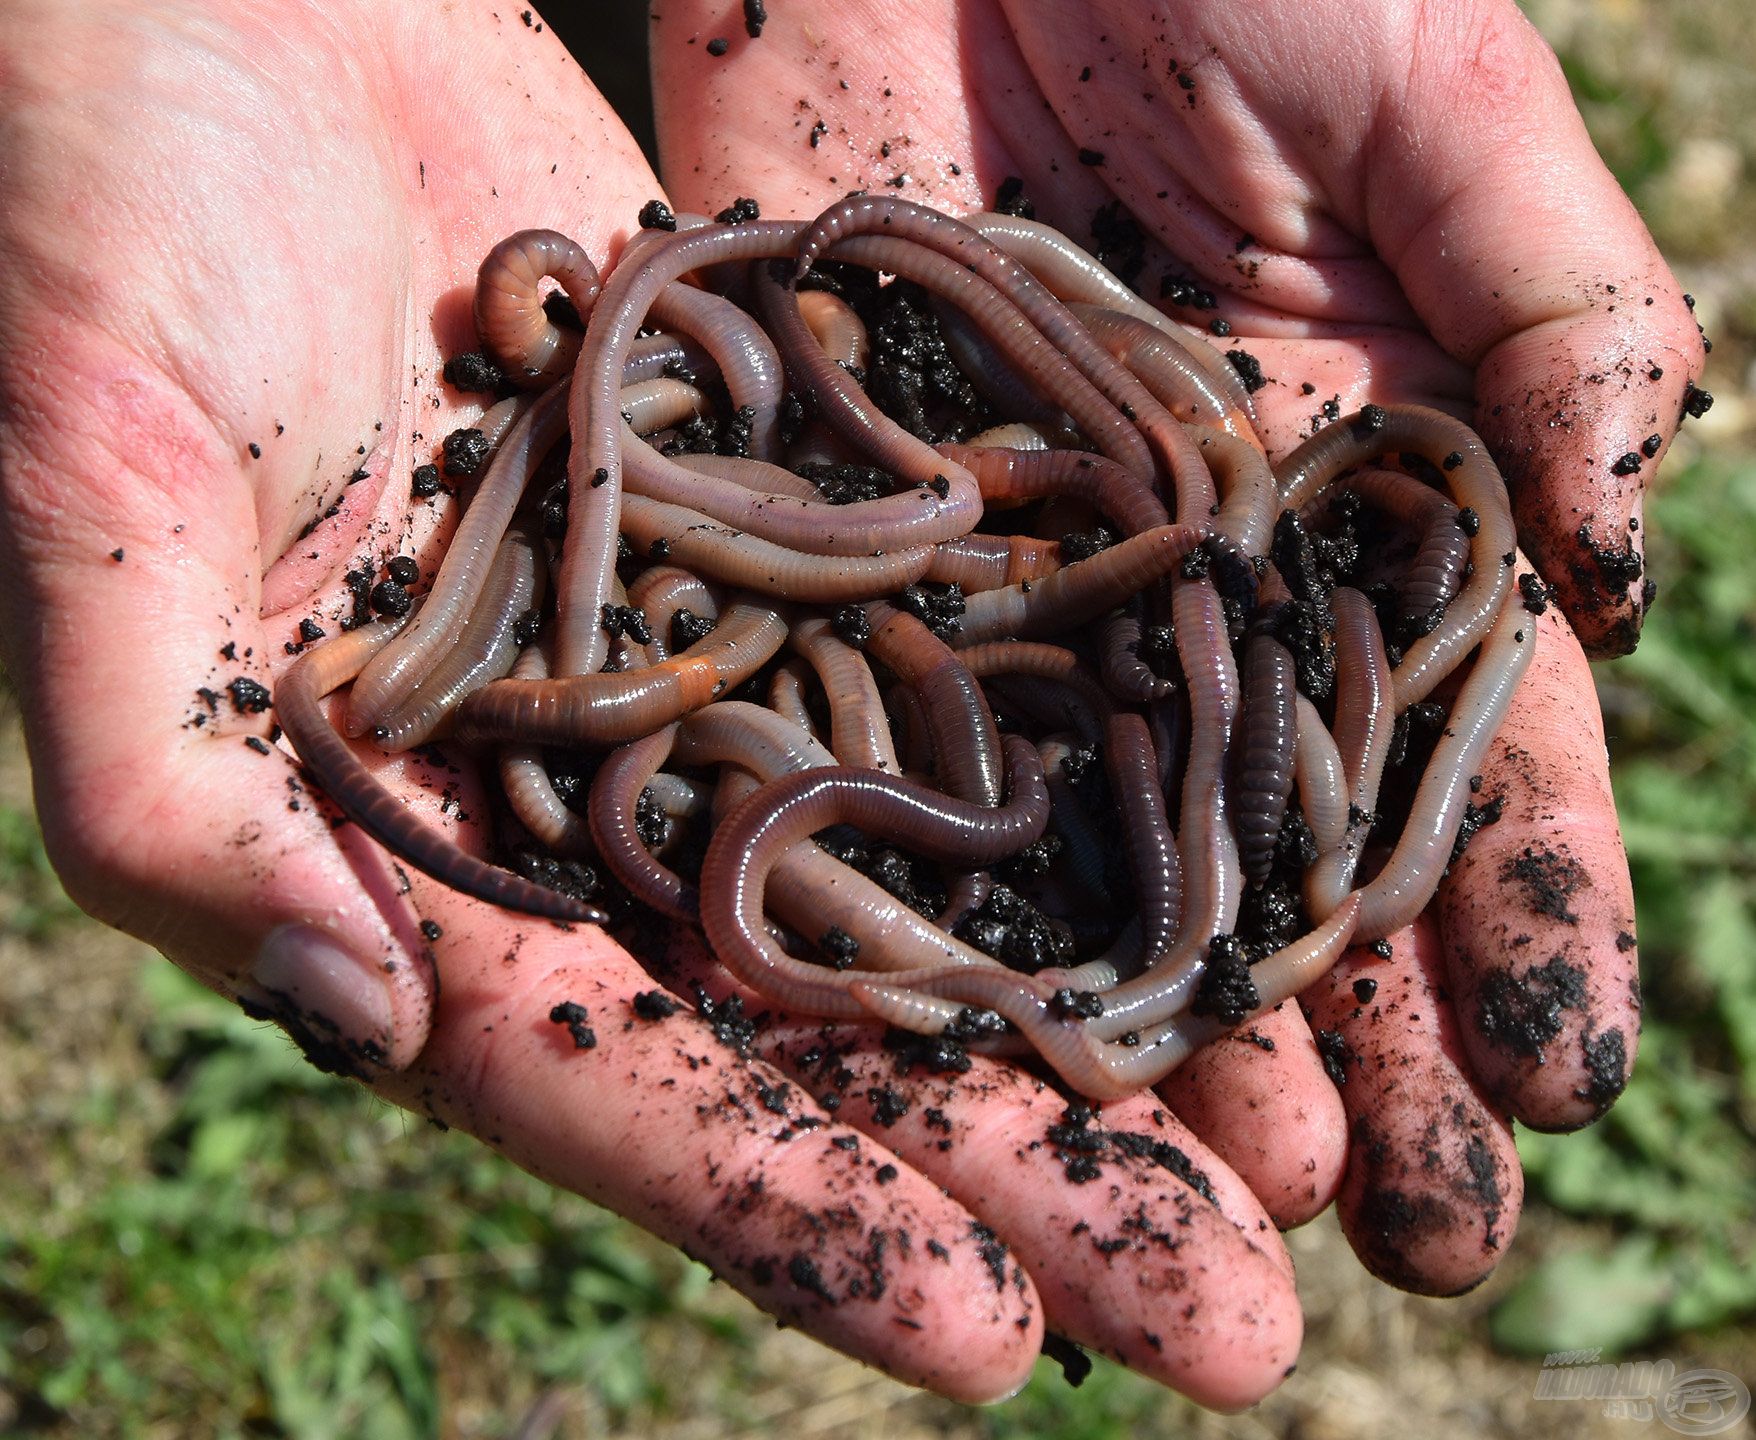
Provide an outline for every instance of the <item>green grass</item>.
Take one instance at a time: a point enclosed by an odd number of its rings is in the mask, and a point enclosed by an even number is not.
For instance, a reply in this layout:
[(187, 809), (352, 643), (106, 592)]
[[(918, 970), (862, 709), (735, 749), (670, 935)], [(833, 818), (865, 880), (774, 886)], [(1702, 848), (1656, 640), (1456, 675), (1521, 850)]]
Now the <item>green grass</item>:
[[(670, 1382), (654, 1361), (691, 1328), (735, 1345), (741, 1331), (704, 1303), (707, 1273), (584, 1202), (540, 1184), (461, 1136), (427, 1136), (425, 1126), (311, 1070), (275, 1029), (248, 1021), (168, 966), (156, 963), (140, 973), (141, 1027), (151, 1084), (93, 1085), (51, 1138), (49, 1173), (10, 1180), (0, 1204), (0, 1385), (30, 1418), (84, 1435), (137, 1435), (169, 1415), (199, 1416), (223, 1435), (420, 1437), (439, 1433), (447, 1346), (504, 1375), (505, 1431), (537, 1387), (590, 1380), (598, 1405), (611, 1414), (664, 1409)], [(80, 1136), (124, 1135), (122, 1161), (81, 1177), (67, 1164)], [(73, 1204), (59, 1203), (67, 1186), (91, 1183)]]

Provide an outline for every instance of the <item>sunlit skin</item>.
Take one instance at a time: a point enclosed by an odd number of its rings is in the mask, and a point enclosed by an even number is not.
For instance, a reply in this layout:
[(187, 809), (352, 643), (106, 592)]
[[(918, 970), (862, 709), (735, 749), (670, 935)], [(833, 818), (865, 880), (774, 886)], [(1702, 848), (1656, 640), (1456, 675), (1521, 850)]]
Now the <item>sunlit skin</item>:
[[(817, 1030), (777, 1022), (739, 1059), (690, 1010), (639, 1020), (632, 996), (710, 972), (693, 946), (648, 926), (630, 944), (503, 915), (411, 878), (302, 789), (289, 754), (255, 749), (273, 715), (236, 707), (224, 687), (240, 675), (270, 685), (306, 617), (336, 629), (350, 565), (402, 552), (434, 567), (450, 510), (409, 499), (408, 475), (480, 407), (439, 382), (441, 358), (472, 346), (468, 283), (491, 244), (520, 227), (554, 226), (607, 264), (652, 196), (710, 212), (748, 194), (771, 216), (811, 215), (844, 192), (906, 174), (903, 196), (955, 212), (982, 207), (1015, 174), (1043, 216), (1083, 240), (1094, 208), (1118, 197), (1152, 236), (1143, 289), (1171, 265), (1216, 291), (1222, 316), (1273, 382), (1255, 397), (1272, 448), (1289, 449), (1324, 401), (1423, 401), (1475, 420), (1512, 479), (1523, 540), (1590, 648), (1624, 650), (1637, 634), (1641, 581), (1583, 555), (1578, 537), (1639, 552), (1640, 489), (1658, 463), (1613, 477), (1614, 458), (1673, 432), (1702, 349), (1675, 282), (1587, 141), (1553, 58), (1510, 4), (784, 4), (752, 42), (736, 4), (657, 4), (653, 41), (667, 192), (554, 36), (483, 4), (26, 4), (0, 10), (0, 630), (22, 704), (47, 842), (73, 897), (226, 994), (336, 1022), (379, 1094), (476, 1134), (520, 1163), (677, 1241), (774, 1314), (906, 1380), (962, 1399), (992, 1399), (1023, 1383), (1048, 1325), (1218, 1408), (1247, 1405), (1276, 1385), (1297, 1356), (1301, 1323), (1278, 1223), (1307, 1219), (1339, 1192), (1352, 1229), (1392, 1164), (1350, 1167), (1344, 1110), (1304, 1019), (1286, 1007), (1272, 1019), (1273, 1049), (1233, 1040), (1200, 1055), (1156, 1096), (1106, 1106), (1098, 1126), (1170, 1142), (1208, 1179), (1216, 1205), (1150, 1159), (1102, 1156), (1103, 1184), (1071, 1185), (1048, 1133), (1065, 1102), (999, 1061), (961, 1076), (901, 1079), (870, 1033), (845, 1037), (846, 1103), (828, 1115)], [(1454, 1291), (1491, 1270), (1517, 1219), (1507, 1114), (1554, 1129), (1585, 1123), (1613, 1099), (1634, 1050), (1632, 907), (1583, 651), (1555, 609), (1541, 618), (1538, 657), (1483, 781), (1507, 803), (1441, 891), (1434, 930), (1397, 944), (1393, 985), (1425, 1018), (1394, 1039), (1338, 992), (1382, 961), (1355, 951), (1321, 997), (1325, 1027), (1428, 1078), (1406, 1095), (1346, 1095), (1392, 1147), (1413, 1143), (1444, 1076), (1465, 1075), (1500, 1178), (1494, 1221), (1364, 1247), (1373, 1269), (1415, 1289)], [(1533, 1050), (1482, 1024), (1481, 996), (1554, 955), (1579, 972), (1584, 997)], [(369, 761), (425, 815), (470, 837), (486, 808), (473, 776), (374, 755)], [(587, 1007), (596, 1048), (582, 1049), (549, 1011), (562, 1000)], [(900, 1119), (869, 1091), (906, 1091)]]

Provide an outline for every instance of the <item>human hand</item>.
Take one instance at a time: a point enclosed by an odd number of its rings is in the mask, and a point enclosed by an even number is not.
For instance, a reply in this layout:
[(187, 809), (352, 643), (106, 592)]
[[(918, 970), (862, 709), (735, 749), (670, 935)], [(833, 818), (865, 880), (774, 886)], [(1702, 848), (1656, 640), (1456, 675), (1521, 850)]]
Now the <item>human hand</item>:
[[(1395, 1284), (1436, 1294), (1464, 1290), (1489, 1274), (1515, 1227), (1522, 1186), (1508, 1117), (1548, 1130), (1587, 1124), (1619, 1095), (1633, 1060), (1639, 1010), (1632, 899), (1585, 656), (1632, 649), (1650, 593), (1642, 577), (1641, 492), (1696, 392), (1703, 346), (1674, 279), (1590, 144), (1552, 54), (1510, 3), (1397, 6), (1042, 4), (996, 0), (779, 6), (754, 41), (724, 0), (680, 0), (657, 7), (652, 34), (663, 168), (675, 201), (710, 210), (731, 194), (755, 195), (769, 214), (813, 214), (852, 188), (882, 189), (954, 213), (987, 208), (1006, 177), (1018, 176), (1039, 217), (1082, 239), (1101, 206), (1119, 210), (1107, 248), (1169, 312), (1254, 357), (1270, 383), (1254, 396), (1271, 457), (1362, 401), (1427, 403), (1470, 419), (1491, 446), (1510, 484), (1522, 541), (1559, 601), (1537, 617), (1537, 655), (1482, 774), (1481, 803), (1503, 802), (1501, 820), (1476, 836), (1420, 925), (1391, 939), (1391, 959), (1356, 949), (1305, 1001), (1309, 1024), (1289, 1007), (1198, 1055), (1161, 1088), (1177, 1112), (1286, 1225), (1310, 1218), (1338, 1194), (1343, 1224), (1366, 1265)], [(1151, 1363), (1137, 1336), (1121, 1352), (1131, 1363)]]
[[(399, 870), (304, 785), (261, 703), (310, 619), (332, 634), (352, 608), (343, 573), (407, 554), (431, 572), (450, 511), (408, 499), (410, 471), (476, 409), (439, 382), (440, 358), (471, 347), (467, 281), (495, 239), (531, 224), (567, 230), (600, 259), (615, 252), (657, 183), (551, 35), (479, 6), (444, 11), (368, 0), (337, 6), (112, 3), (3, 11), (0, 77), (0, 499), (5, 565), (0, 634), (24, 711), (45, 837), (72, 896), (97, 916), (147, 939), (219, 992), (280, 1020), (319, 1062), (360, 1076), (382, 1096), (479, 1136), (544, 1178), (579, 1191), (684, 1246), (777, 1316), (901, 1377), (963, 1399), (988, 1399), (1020, 1385), (1041, 1346), (1044, 1320), (1217, 1406), (1244, 1405), (1275, 1385), (1297, 1354), (1299, 1323), (1286, 1251), (1254, 1196), (1150, 1096), (1115, 1106), (1073, 1147), (1097, 1146), (1107, 1184), (1075, 1187), (1062, 1175), (1061, 1098), (1012, 1068), (982, 1062), (966, 1076), (908, 1077), (864, 1037), (813, 1062), (816, 1026), (764, 1031), (772, 1060), (737, 1053), (735, 1027), (633, 998), (701, 966), (700, 951), (654, 927), (631, 954), (605, 937), (507, 917)], [(373, 756), (368, 763), (423, 817), (479, 844), (477, 778), (431, 758)], [(874, 1141), (818, 1102), (841, 1092)], [(573, 1027), (550, 1018), (561, 1001), (584, 1007)]]

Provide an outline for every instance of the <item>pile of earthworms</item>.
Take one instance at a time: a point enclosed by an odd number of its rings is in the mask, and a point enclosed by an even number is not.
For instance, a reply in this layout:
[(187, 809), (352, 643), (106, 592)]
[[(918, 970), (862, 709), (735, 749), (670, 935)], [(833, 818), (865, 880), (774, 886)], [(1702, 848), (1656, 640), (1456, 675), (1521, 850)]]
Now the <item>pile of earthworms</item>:
[(1531, 656), (1535, 628), (1514, 584), (1515, 536), (1504, 483), (1475, 433), (1435, 410), (1365, 405), (1269, 465), (1241, 367), (1143, 302), (1089, 255), (1050, 227), (998, 213), (957, 220), (893, 197), (851, 196), (810, 222), (679, 218), (641, 231), (602, 281), (579, 246), (552, 231), (523, 231), (493, 249), (477, 278), (477, 330), (514, 393), (448, 446), (476, 470), (475, 485), (430, 589), (404, 619), (361, 625), (297, 659), (276, 689), (277, 715), (309, 772), (345, 812), (407, 863), (483, 900), (559, 920), (601, 919), (588, 905), (470, 856), (380, 788), (327, 719), (321, 697), (352, 680), (342, 731), (394, 751), (445, 738), (495, 758), (511, 813), (543, 848), (594, 861), (652, 911), (697, 926), (729, 974), (784, 1011), (947, 1036), (974, 1050), (1040, 1056), (1083, 1095), (1112, 1098), (1156, 1082), (1197, 1048), (1306, 987), (1350, 945), (1390, 935), (1426, 907), (1460, 840), (1474, 776)]

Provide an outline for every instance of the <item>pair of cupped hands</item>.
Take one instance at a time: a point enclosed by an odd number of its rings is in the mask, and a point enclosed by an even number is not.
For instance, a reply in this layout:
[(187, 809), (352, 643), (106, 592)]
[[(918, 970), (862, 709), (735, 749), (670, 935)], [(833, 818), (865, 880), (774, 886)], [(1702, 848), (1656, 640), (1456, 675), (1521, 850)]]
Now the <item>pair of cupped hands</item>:
[[(1333, 4), (1006, 0), (783, 0), (754, 39), (733, 0), (663, 0), (651, 19), (664, 186), (553, 34), (516, 5), (107, 0), (44, 6), (0, 3), (0, 617), (50, 851), (74, 899), (357, 1073), (378, 1095), (454, 1126), (684, 1247), (776, 1316), (906, 1380), (967, 1401), (997, 1398), (1022, 1384), (1049, 1328), (1219, 1408), (1253, 1403), (1295, 1363), (1302, 1323), (1281, 1231), (1335, 1202), (1365, 1264), (1406, 1288), (1450, 1294), (1486, 1276), (1512, 1236), (1521, 1190), (1509, 1119), (1556, 1130), (1589, 1122), (1621, 1090), (1639, 1026), (1631, 902), (1585, 655), (1631, 648), (1642, 618), (1640, 500), (1704, 359), (1695, 323), (1639, 219), (1592, 149), (1553, 56), (1508, 0)], [(1508, 474), (1525, 551), (1554, 587), (1533, 664), (1480, 787), (1505, 807), (1454, 868), (1429, 916), (1380, 954), (1356, 949), (1315, 991), (1202, 1054), (1160, 1090), (1086, 1116), (1014, 1066), (977, 1057), (965, 1075), (906, 1070), (877, 1038), (773, 1017), (741, 1056), (688, 1004), (666, 1016), (632, 998), (659, 987), (730, 994), (693, 941), (652, 928), (631, 944), (498, 912), (403, 873), (305, 787), (246, 678), (271, 687), (308, 617), (333, 633), (347, 607), (341, 576), (364, 558), (439, 554), (444, 508), (410, 500), (409, 475), (480, 402), (441, 383), (441, 359), (473, 347), (468, 294), (480, 257), (507, 232), (548, 225), (612, 260), (651, 197), (708, 214), (749, 195), (771, 216), (810, 216), (852, 188), (883, 188), (954, 214), (981, 208), (1016, 174), (1042, 217), (1082, 239), (1097, 208), (1116, 200), (1146, 231), (1145, 294), (1165, 272), (1197, 279), (1220, 303), (1182, 318), (1225, 321), (1272, 382), (1255, 396), (1272, 452), (1285, 453), (1329, 400), (1430, 403), (1474, 420)], [(474, 777), (413, 756), (370, 760), (417, 811), (468, 836), (489, 808)], [(562, 1000), (585, 1007), (592, 1049), (549, 1017)]]

